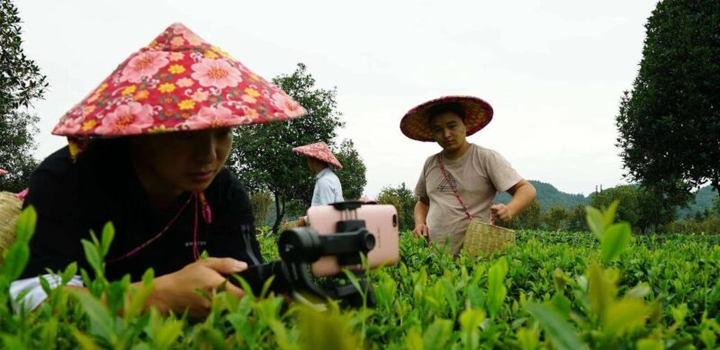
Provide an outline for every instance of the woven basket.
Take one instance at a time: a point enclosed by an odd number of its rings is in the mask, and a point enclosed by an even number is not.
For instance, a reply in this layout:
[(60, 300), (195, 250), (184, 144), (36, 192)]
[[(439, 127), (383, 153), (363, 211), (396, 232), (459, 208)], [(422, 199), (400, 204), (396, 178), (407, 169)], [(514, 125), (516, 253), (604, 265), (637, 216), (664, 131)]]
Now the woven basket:
[(504, 251), (507, 246), (515, 243), (515, 232), (509, 229), (486, 223), (476, 219), (473, 219), (467, 229), (465, 235), (461, 251), (474, 258), (482, 253), (488, 255), (496, 251), (500, 252)]
[(2, 191), (0, 194), (0, 264), (2, 264), (4, 252), (14, 243), (15, 239), (16, 222), (21, 210), (22, 204), (22, 200), (15, 197), (14, 193)]

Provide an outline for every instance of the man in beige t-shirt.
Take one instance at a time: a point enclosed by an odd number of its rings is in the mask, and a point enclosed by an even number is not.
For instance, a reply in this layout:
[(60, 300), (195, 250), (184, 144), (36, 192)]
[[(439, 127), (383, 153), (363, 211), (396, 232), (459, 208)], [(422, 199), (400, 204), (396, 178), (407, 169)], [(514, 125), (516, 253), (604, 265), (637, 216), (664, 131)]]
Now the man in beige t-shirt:
[[(442, 244), (448, 238), (453, 252), (457, 253), (461, 248), (465, 232), (470, 222), (469, 216), (489, 222), (491, 214), (503, 221), (509, 221), (527, 207), (535, 198), (536, 192), (533, 186), (521, 177), (499, 153), (467, 142), (466, 137), (482, 129), (492, 119), (492, 108), (482, 99), (471, 97), (452, 96), (430, 101), (415, 108), (406, 114), (401, 123), (401, 130), (409, 137), (417, 140), (437, 142), (443, 149), (440, 153), (430, 156), (426, 161), (415, 189), (418, 200), (415, 209), (415, 234)], [(509, 204), (491, 204), (496, 194), (505, 190), (513, 196)]]

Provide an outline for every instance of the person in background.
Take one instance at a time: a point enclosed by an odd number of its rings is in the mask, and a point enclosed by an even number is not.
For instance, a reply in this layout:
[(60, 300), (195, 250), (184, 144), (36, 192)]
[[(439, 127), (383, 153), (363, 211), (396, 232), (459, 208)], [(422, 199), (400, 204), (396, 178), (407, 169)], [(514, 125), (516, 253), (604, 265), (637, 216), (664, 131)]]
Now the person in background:
[[(415, 191), (418, 198), (414, 213), (415, 225), (414, 234), (442, 244), (447, 238), (454, 253), (459, 253), (471, 217), (491, 222), (491, 215), (503, 221), (510, 221), (526, 208), (535, 199), (536, 191), (532, 185), (520, 176), (500, 153), (468, 142), (466, 138), (485, 127), (492, 120), (493, 110), (488, 103), (476, 97), (462, 96), (448, 96), (426, 102), (410, 110), (401, 121), (401, 131), (409, 138), (420, 141), (437, 143), (441, 148), (440, 152), (428, 157), (422, 169)], [(506, 191), (513, 196), (508, 204), (492, 204), (496, 193)]]
[[(91, 273), (92, 269), (84, 255), (81, 239), (90, 239), (90, 229), (99, 234), (106, 223), (113, 222), (116, 234), (104, 261), (106, 277), (112, 281), (129, 275), (136, 288), (145, 270), (152, 268), (156, 277), (146, 304), (163, 312), (188, 313), (191, 318), (203, 317), (209, 312), (210, 302), (197, 293), (199, 289), (209, 294), (227, 280), (225, 276), (264, 262), (256, 239), (250, 199), (240, 181), (224, 166), (230, 152), (233, 138), (232, 127), (291, 119), (305, 115), (305, 110), (285, 93), (256, 75), (217, 47), (206, 42), (180, 23), (169, 27), (148, 46), (133, 54), (83, 100), (62, 117), (52, 133), (68, 137), (69, 144), (46, 158), (32, 175), (24, 207), (33, 206), (37, 212), (37, 225), (30, 244), (30, 260), (20, 279), (11, 283), (10, 293), (16, 308), (36, 309), (46, 297), (37, 276), (42, 275), (55, 289), (60, 279), (46, 270), (62, 271), (72, 262)], [(82, 278), (76, 275), (65, 288), (85, 289)], [(244, 292), (228, 282), (225, 290), (240, 297)], [(200, 259), (204, 250), (211, 258)], [(25, 291), (29, 291), (21, 300), (16, 299)]]
[[(333, 154), (325, 142), (320, 142), (293, 148), (293, 151), (300, 155), (306, 156), (309, 169), (315, 175), (316, 179), (311, 202), (311, 206), (326, 205), (338, 202), (343, 202), (342, 186), (340, 181), (333, 169), (342, 169), (342, 165)], [(303, 226), (307, 225), (307, 218), (303, 216), (298, 218), (296, 222), (296, 226)]]

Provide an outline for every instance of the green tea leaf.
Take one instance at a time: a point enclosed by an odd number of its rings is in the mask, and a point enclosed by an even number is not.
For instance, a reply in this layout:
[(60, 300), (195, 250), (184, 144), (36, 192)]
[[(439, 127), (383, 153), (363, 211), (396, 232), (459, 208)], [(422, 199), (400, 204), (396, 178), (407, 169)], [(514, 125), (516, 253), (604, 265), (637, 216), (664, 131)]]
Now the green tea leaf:
[(554, 295), (551, 301), (553, 307), (565, 317), (567, 317), (568, 316), (571, 309), (571, 305), (570, 300), (566, 297), (562, 295), (558, 294), (557, 294), (555, 295)]
[(115, 231), (114, 227), (112, 222), (107, 222), (103, 228), (102, 232), (101, 243), (101, 250), (100, 252), (102, 257), (106, 257), (114, 237)]
[(83, 246), (86, 258), (86, 259), (95, 272), (97, 276), (103, 276), (104, 269), (103, 264), (100, 253), (97, 248), (98, 247), (88, 240), (82, 239), (81, 242)]
[(411, 328), (408, 332), (405, 337), (405, 343), (408, 350), (424, 350), (423, 347), (424, 345), (422, 337), (421, 337), (417, 328)]
[(52, 289), (49, 283), (46, 278), (42, 275), (39, 276), (39, 281), (42, 288), (46, 295), (50, 295), (52, 290)]
[(589, 227), (592, 233), (599, 239), (603, 236), (604, 230), (604, 217), (602, 213), (597, 209), (588, 205), (586, 208), (586, 219)]
[(114, 332), (114, 324), (113, 320), (114, 316), (110, 314), (108, 309), (99, 301), (91, 295), (83, 291), (73, 290), (71, 292), (80, 303), (84, 312), (93, 324), (95, 324), (100, 332), (99, 336), (100, 336), (108, 342), (112, 344), (116, 336)]
[(171, 320), (160, 327), (154, 335), (152, 339), (155, 346), (154, 349), (169, 349), (182, 333), (183, 322), (176, 320)]
[(62, 272), (61, 279), (61, 283), (62, 285), (66, 285), (77, 273), (77, 262), (73, 262), (68, 265), (63, 273)]
[(72, 333), (75, 338), (84, 350), (98, 350), (98, 347), (92, 339), (92, 338), (79, 331), (77, 328), (73, 328)]
[(152, 291), (154, 286), (153, 286), (152, 282), (148, 283), (144, 280), (143, 283), (139, 290), (134, 293), (126, 292), (124, 296), (130, 300), (125, 300), (124, 307), (123, 318), (127, 321), (134, 319), (144, 309), (146, 301)]
[(652, 310), (649, 306), (645, 304), (643, 300), (634, 298), (625, 298), (609, 306), (602, 323), (605, 333), (616, 337), (621, 336), (634, 328), (642, 326), (645, 322)]
[(478, 348), (479, 342), (479, 326), (485, 319), (486, 315), (484, 310), (468, 309), (461, 313), (460, 317), (461, 333), (462, 331), (461, 338), (465, 349), (474, 349)]
[(604, 211), (603, 215), (604, 223), (604, 227), (608, 227), (614, 223), (617, 209), (620, 203), (619, 200), (616, 200), (611, 203), (611, 205)]
[(539, 346), (539, 333), (532, 329), (520, 328), (517, 332), (517, 337), (520, 344), (521, 350), (536, 350)]
[(708, 349), (714, 349), (716, 345), (717, 341), (717, 337), (713, 331), (709, 329), (703, 329), (700, 333), (700, 337), (705, 345)]
[(21, 275), (25, 268), (29, 259), (30, 254), (28, 244), (23, 242), (15, 242), (5, 253), (5, 259), (2, 266), (2, 275), (6, 276), (7, 281), (14, 281)]
[(442, 319), (438, 319), (427, 328), (423, 337), (424, 350), (435, 350), (433, 349), (441, 350), (445, 349), (445, 345), (449, 339), (451, 334), (452, 328), (452, 323), (448, 320)]
[(617, 291), (616, 287), (609, 281), (605, 277), (602, 270), (596, 265), (592, 265), (587, 268), (586, 274), (589, 285), (588, 296), (590, 300), (591, 308), (594, 314), (600, 316), (601, 319), (607, 310), (612, 304), (616, 295)]
[(561, 350), (576, 350), (585, 349), (585, 347), (581, 342), (574, 328), (560, 315), (555, 311), (544, 305), (536, 303), (527, 303), (525, 306), (526, 310), (538, 321), (545, 332), (548, 338), (556, 349)]
[(507, 290), (505, 286), (505, 277), (508, 267), (505, 257), (501, 257), (489, 270), (488, 275), (488, 299), (487, 306), (491, 317), (494, 317), (502, 308), (503, 303), (506, 296)]
[(25, 243), (25, 244), (29, 243), (34, 233), (35, 228), (37, 220), (37, 214), (33, 206), (30, 205), (22, 211), (17, 220), (16, 225), (16, 242)]
[(657, 339), (651, 338), (645, 338), (647, 339), (642, 339), (637, 342), (637, 350), (662, 350), (665, 348), (664, 347), (661, 341)]
[(629, 224), (625, 223), (621, 223), (617, 224), (614, 224), (607, 229), (601, 239), (601, 259), (604, 264), (608, 264), (614, 259), (621, 255), (630, 243), (631, 237), (631, 229)]

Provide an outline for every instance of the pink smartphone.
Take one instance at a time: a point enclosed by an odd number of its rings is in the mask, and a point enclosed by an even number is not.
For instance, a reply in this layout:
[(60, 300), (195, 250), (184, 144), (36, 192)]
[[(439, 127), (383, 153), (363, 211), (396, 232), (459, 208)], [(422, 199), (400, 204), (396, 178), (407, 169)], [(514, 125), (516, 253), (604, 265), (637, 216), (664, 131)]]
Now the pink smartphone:
[[(331, 205), (311, 207), (307, 213), (309, 226), (322, 235), (335, 234), (337, 222), (345, 220), (365, 220), (365, 226), (370, 233), (375, 236), (376, 243), (374, 248), (370, 250), (367, 257), (370, 268), (375, 268), (382, 265), (387, 266), (396, 264), (399, 259), (399, 233), (397, 212), (394, 206), (378, 204), (363, 204), (358, 209), (340, 210)], [(337, 256), (324, 256), (312, 265), (312, 272), (316, 277), (334, 275), (340, 272), (342, 268), (338, 263)], [(352, 269), (360, 268), (359, 264), (354, 266), (344, 266)]]

